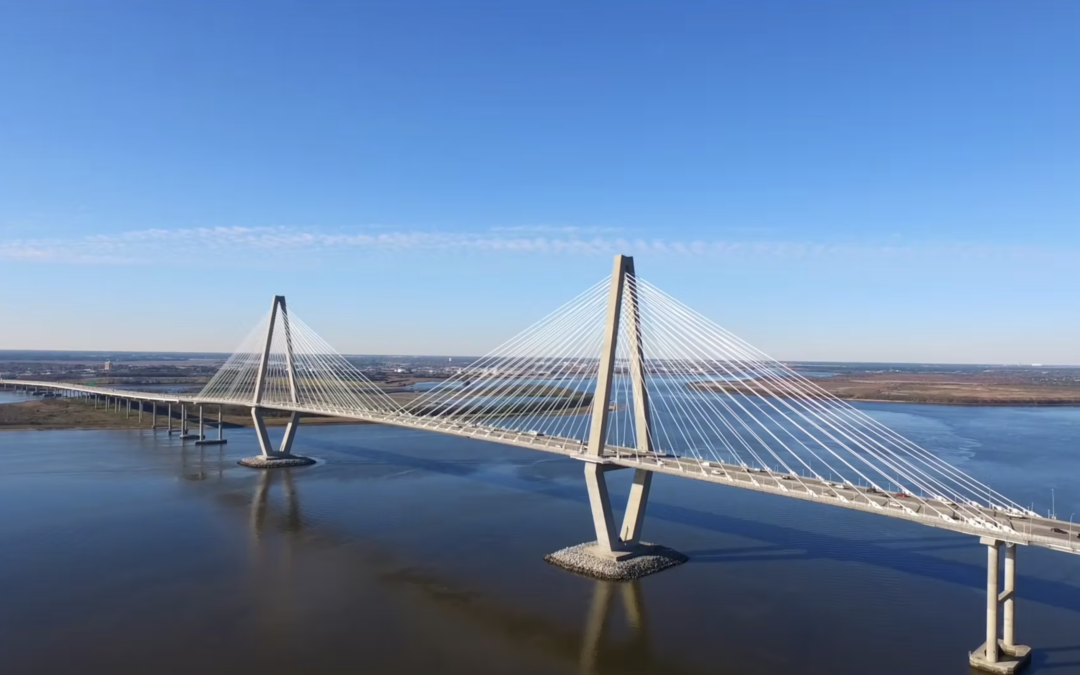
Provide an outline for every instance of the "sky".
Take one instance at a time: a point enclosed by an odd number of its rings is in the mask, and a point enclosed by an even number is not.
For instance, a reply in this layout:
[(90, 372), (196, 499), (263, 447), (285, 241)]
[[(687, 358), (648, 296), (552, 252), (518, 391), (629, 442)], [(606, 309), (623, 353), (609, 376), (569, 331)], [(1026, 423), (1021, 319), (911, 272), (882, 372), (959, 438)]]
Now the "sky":
[(238, 1), (0, 0), (0, 349), (231, 351), (267, 311), (274, 294), (286, 294), (292, 311), (343, 353), (476, 355), (487, 352), (610, 273), (614, 253), (632, 254), (639, 275), (776, 358), (797, 360), (1080, 364), (1080, 3), (1070, 0), (845, 1), (587, 2), (552, 0)]

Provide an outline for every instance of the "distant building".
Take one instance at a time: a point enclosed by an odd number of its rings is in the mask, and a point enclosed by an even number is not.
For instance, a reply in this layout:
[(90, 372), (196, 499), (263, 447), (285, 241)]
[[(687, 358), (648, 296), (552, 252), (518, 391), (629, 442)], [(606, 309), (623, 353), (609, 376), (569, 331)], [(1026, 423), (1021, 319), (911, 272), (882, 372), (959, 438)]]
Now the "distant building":
[(108, 372), (111, 368), (111, 363), (110, 361), (106, 361), (104, 365), (104, 371)]

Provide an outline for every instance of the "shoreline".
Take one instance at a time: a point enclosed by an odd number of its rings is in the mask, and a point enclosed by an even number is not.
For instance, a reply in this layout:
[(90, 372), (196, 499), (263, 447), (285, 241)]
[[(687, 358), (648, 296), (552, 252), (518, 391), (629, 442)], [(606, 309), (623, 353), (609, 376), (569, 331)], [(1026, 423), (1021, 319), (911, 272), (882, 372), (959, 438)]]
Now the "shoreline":
[(812, 380), (812, 384), (794, 380), (790, 382), (802, 391), (777, 390), (778, 384), (775, 380), (755, 379), (726, 382), (705, 381), (693, 382), (686, 385), (692, 390), (722, 394), (768, 398), (825, 400), (829, 397), (851, 403), (856, 402), (975, 407), (1051, 407), (1055, 408), (1080, 407), (1080, 386), (1073, 383), (1065, 384), (1041, 382), (1024, 378), (977, 375), (961, 376), (954, 374), (879, 374), (861, 373)]

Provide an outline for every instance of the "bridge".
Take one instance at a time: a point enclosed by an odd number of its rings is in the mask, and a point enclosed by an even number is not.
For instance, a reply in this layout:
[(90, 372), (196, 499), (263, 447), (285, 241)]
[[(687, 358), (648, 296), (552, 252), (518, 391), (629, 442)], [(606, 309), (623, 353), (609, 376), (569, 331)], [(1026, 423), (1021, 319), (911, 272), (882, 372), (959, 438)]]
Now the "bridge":
[[(172, 433), (172, 405), (181, 407), (180, 436), (204, 443), (224, 442), (219, 406), (248, 407), (262, 454), (241, 463), (257, 468), (292, 466), (312, 461), (291, 452), (304, 415), (327, 416), (418, 429), (557, 454), (582, 462), (597, 540), (548, 557), (558, 565), (603, 578), (634, 578), (679, 562), (677, 554), (641, 540), (653, 475), (663, 474), (845, 508), (979, 537), (988, 551), (986, 641), (968, 655), (971, 665), (990, 672), (1015, 673), (1030, 660), (1030, 648), (1015, 643), (1017, 547), (1034, 546), (1080, 555), (1080, 538), (1071, 523), (1039, 516), (841, 400), (637, 276), (632, 257), (616, 256), (613, 273), (487, 355), (407, 401), (394, 400), (290, 311), (283, 296), (275, 296), (268, 313), (197, 395), (139, 392), (58, 382), (0, 379), (0, 385), (90, 398), (142, 415), (148, 403), (155, 427), (159, 408), (165, 405), (168, 431)], [(609, 471), (633, 470), (631, 490), (620, 521), (616, 519), (605, 478)], [(271, 446), (265, 420), (266, 411), (284, 412), (290, 416), (280, 446)], [(202, 408), (218, 405), (218, 439), (206, 438)], [(199, 433), (188, 430), (188, 407), (198, 410)]]

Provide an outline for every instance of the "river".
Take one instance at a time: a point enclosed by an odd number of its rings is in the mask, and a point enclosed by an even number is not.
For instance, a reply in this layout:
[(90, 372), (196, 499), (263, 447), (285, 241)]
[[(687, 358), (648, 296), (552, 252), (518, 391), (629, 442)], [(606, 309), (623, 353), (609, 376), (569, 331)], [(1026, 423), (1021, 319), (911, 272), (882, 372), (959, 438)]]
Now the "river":
[[(157, 431), (0, 432), (0, 672), (7, 673), (532, 673), (968, 673), (966, 652), (982, 643), (985, 602), (985, 550), (975, 539), (877, 516), (666, 476), (656, 476), (644, 537), (688, 553), (692, 562), (630, 585), (607, 584), (581, 578), (544, 563), (543, 554), (590, 538), (591, 524), (579, 462), (478, 441), (373, 425), (301, 427), (295, 450), (322, 460), (315, 467), (262, 473), (236, 466), (236, 460), (257, 452), (252, 430), (232, 431), (227, 446), (198, 448)], [(861, 408), (1019, 502), (1046, 512), (1053, 489), (1058, 516), (1080, 515), (1080, 410), (860, 404)], [(1026, 547), (1019, 552), (1018, 638), (1036, 649), (1034, 673), (1080, 674), (1080, 558)], [(617, 498), (624, 498), (628, 471), (612, 477)]]

